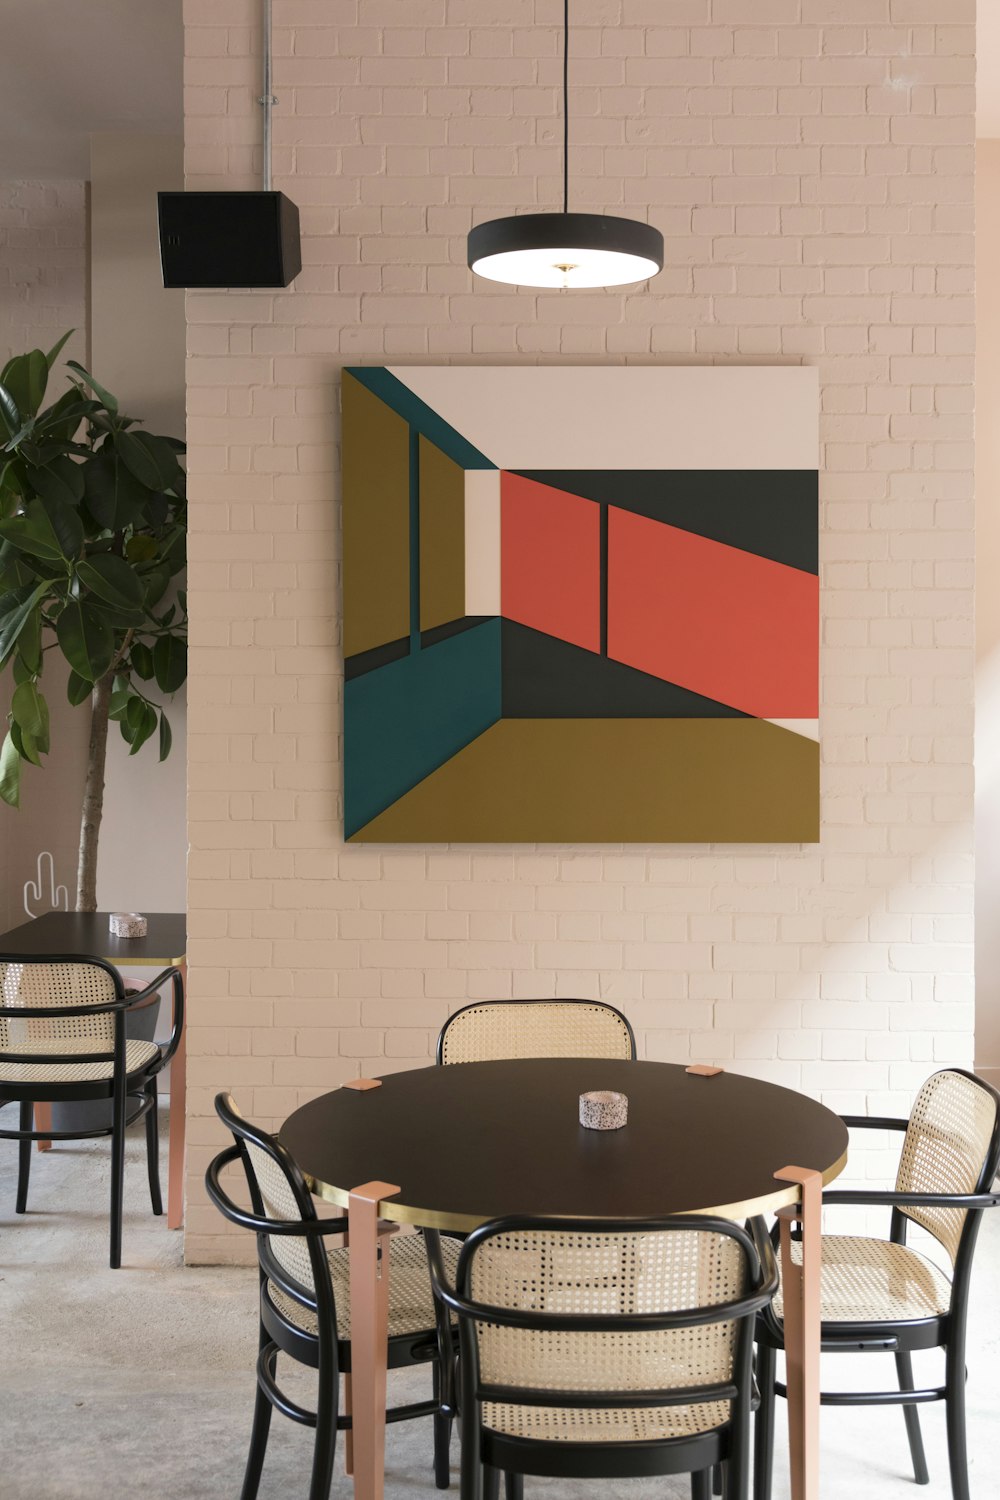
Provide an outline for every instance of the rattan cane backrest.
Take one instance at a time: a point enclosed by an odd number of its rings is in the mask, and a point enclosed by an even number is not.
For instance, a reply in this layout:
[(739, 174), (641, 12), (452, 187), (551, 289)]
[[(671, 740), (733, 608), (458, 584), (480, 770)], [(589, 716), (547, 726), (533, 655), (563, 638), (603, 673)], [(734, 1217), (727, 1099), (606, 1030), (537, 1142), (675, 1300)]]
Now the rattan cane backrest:
[[(23, 1006), (27, 1008), (101, 1005), (116, 1000), (115, 978), (101, 966), (84, 962), (16, 962), (0, 960), (0, 1008)], [(112, 1053), (114, 1041), (114, 1016), (112, 1012), (102, 1012), (94, 1015), (56, 1016), (51, 1018), (0, 1017), (0, 1052), (37, 1054), (39, 1058), (71, 1052)]]
[[(244, 1138), (243, 1143), (247, 1155), (248, 1171), (253, 1173), (265, 1218), (289, 1222), (301, 1222), (304, 1216), (303, 1206), (299, 1202), (293, 1182), (282, 1161), (251, 1140)], [(275, 1260), (291, 1277), (310, 1293), (315, 1291), (313, 1272), (305, 1236), (287, 1235), (269, 1235), (268, 1245)]]
[[(977, 1191), (998, 1122), (994, 1095), (974, 1078), (959, 1072), (943, 1071), (929, 1077), (917, 1096), (906, 1132), (896, 1182), (898, 1192), (971, 1194)], [(903, 1212), (939, 1240), (954, 1262), (966, 1217), (965, 1209), (907, 1208)]]
[(481, 1381), (489, 1385), (572, 1391), (664, 1390), (725, 1383), (732, 1379), (737, 1325), (730, 1321), (648, 1332), (628, 1328), (628, 1314), (656, 1314), (709, 1307), (741, 1297), (747, 1289), (747, 1256), (735, 1240), (716, 1232), (680, 1230), (625, 1233), (516, 1230), (491, 1237), (475, 1248), (469, 1272), (470, 1299), (490, 1307), (515, 1308), (538, 1314), (622, 1315), (621, 1332), (569, 1332), (556, 1328), (517, 1328), (476, 1321)]
[(463, 1008), (446, 1022), (440, 1039), (440, 1061), (445, 1064), (530, 1058), (585, 1057), (631, 1060), (634, 1056), (633, 1034), (623, 1016), (611, 1006), (591, 1001), (536, 1001), (526, 1002), (488, 1002)]

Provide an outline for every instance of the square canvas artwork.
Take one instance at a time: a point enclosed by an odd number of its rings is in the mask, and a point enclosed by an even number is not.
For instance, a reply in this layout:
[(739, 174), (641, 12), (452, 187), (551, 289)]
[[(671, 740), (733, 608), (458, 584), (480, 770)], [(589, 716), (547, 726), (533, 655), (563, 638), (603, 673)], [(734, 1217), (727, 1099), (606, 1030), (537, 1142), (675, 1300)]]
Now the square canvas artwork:
[(759, 367), (450, 367), (351, 368), (343, 373), (344, 783), (346, 839), (359, 842), (807, 842), (819, 834), (817, 473), (818, 389), (815, 369)]

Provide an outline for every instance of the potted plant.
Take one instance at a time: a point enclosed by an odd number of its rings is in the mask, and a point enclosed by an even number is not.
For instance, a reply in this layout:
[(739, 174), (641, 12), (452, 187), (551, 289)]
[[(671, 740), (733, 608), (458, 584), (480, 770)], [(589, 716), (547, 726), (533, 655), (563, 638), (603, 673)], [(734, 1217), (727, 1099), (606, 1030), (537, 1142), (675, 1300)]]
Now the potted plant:
[[(49, 749), (49, 708), (41, 685), (47, 653), (57, 650), (68, 664), (67, 694), (72, 705), (90, 704), (90, 732), (79, 840), (76, 910), (95, 911), (98, 844), (103, 808), (107, 738), (113, 720), (134, 754), (156, 733), (161, 761), (171, 752), (171, 730), (163, 705), (150, 694), (173, 695), (187, 677), (187, 603), (183, 590), (167, 593), (185, 565), (185, 477), (179, 461), (185, 445), (176, 439), (146, 433), (80, 364), (69, 360), (70, 386), (53, 404), (43, 408), (49, 376), (69, 333), (47, 355), (38, 349), (12, 358), (0, 373), (0, 671), (11, 687), (6, 731), (0, 749), (0, 799), (18, 808), (23, 764), (39, 766)], [(53, 1105), (53, 1126), (64, 1130), (98, 1128), (109, 1118), (110, 1105), (97, 1102)], [(126, 1035), (152, 1040), (159, 1003), (128, 1014)]]
[(185, 477), (179, 461), (185, 445), (176, 439), (147, 433), (119, 409), (119, 402), (78, 363), (69, 360), (70, 386), (53, 404), (43, 408), (49, 376), (69, 333), (47, 354), (37, 349), (10, 359), (0, 375), (0, 670), (9, 666), (10, 695), (6, 734), (0, 748), (0, 799), (18, 808), (23, 765), (40, 766), (49, 746), (49, 709), (41, 686), (46, 654), (55, 649), (69, 664), (67, 691), (71, 705), (90, 704), (90, 733), (80, 830), (76, 910), (96, 911), (97, 852), (103, 805), (108, 722), (116, 722), (133, 755), (156, 733), (161, 761), (171, 752), (171, 730), (162, 702), (150, 694), (172, 695), (184, 683), (187, 669), (187, 610), (183, 589), (166, 602), (173, 581), (185, 566)]

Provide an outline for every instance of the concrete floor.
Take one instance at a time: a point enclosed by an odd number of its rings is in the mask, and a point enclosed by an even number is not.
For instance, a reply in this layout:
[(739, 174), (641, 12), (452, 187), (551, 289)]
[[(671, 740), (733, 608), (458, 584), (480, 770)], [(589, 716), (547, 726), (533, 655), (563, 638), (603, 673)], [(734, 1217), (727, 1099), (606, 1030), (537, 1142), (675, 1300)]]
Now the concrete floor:
[[(241, 1268), (183, 1268), (180, 1237), (149, 1214), (142, 1139), (133, 1132), (127, 1158), (123, 1270), (107, 1269), (108, 1142), (80, 1142), (34, 1158), (28, 1215), (14, 1216), (16, 1147), (0, 1141), (0, 1495), (5, 1500), (116, 1500), (135, 1491), (150, 1500), (196, 1500), (239, 1495), (250, 1425), (256, 1340), (255, 1273)], [(1000, 1213), (987, 1215), (973, 1284), (969, 1373), (971, 1481), (974, 1500), (987, 1500), (998, 1493), (996, 1458), (1000, 1445), (1000, 1224)], [(900, 1411), (827, 1410), (823, 1414), (823, 1500), (894, 1500), (914, 1493)], [(292, 1500), (306, 1493), (312, 1434), (275, 1416), (259, 1500)], [(430, 1425), (427, 1420), (389, 1428), (386, 1496), (433, 1496)], [(686, 1481), (561, 1482), (528, 1479), (527, 1494), (557, 1500), (592, 1493), (596, 1500), (678, 1500), (689, 1493)], [(942, 1406), (925, 1409), (923, 1423), (931, 1473), (928, 1500), (950, 1496)], [(867, 1388), (894, 1375), (888, 1356), (826, 1360), (828, 1382)], [(390, 1401), (417, 1400), (430, 1383), (425, 1369), (390, 1375)], [(774, 1500), (788, 1496), (785, 1444), (779, 1435)], [(918, 1356), (917, 1379), (938, 1383), (938, 1355)], [(339, 1455), (333, 1496), (350, 1494)], [(299, 1380), (298, 1399), (309, 1400), (308, 1384)]]

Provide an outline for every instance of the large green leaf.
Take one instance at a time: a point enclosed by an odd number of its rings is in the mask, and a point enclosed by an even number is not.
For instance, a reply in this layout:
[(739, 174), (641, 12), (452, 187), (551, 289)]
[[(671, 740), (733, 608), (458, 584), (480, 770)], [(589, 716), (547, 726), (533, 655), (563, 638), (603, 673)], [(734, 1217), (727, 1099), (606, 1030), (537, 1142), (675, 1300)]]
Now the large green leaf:
[(145, 606), (147, 610), (151, 610), (160, 601), (169, 585), (171, 574), (169, 569), (164, 565), (158, 564), (141, 573), (145, 591)]
[(100, 403), (84, 397), (79, 387), (74, 384), (51, 406), (38, 416), (37, 429), (46, 436), (68, 442), (76, 432), (83, 418), (91, 417), (102, 410)]
[(38, 410), (44, 398), (49, 368), (44, 354), (39, 348), (13, 357), (0, 373), (0, 382), (9, 392), (23, 414), (34, 415)]
[(21, 758), (36, 766), (41, 767), (41, 761), (39, 749), (32, 736), (22, 729), (15, 719), (10, 726), (10, 735)]
[(113, 450), (106, 447), (84, 466), (86, 505), (99, 526), (111, 531), (121, 531), (142, 521), (149, 492), (145, 488), (117, 458)]
[(56, 623), (56, 634), (63, 653), (73, 670), (82, 678), (92, 683), (98, 681), (110, 668), (114, 654), (114, 641), (112, 629), (98, 609), (74, 599), (61, 612)]
[(78, 706), (91, 696), (93, 689), (93, 684), (74, 671), (70, 671), (67, 682), (67, 698), (72, 706)]
[(154, 676), (154, 668), (152, 651), (144, 642), (136, 641), (132, 644), (130, 655), (131, 666), (136, 675), (143, 681), (150, 681)]
[(78, 563), (77, 573), (82, 582), (101, 599), (114, 606), (127, 609), (141, 608), (144, 597), (144, 586), (134, 569), (122, 558), (113, 553), (96, 553)]
[(49, 710), (45, 699), (34, 682), (26, 681), (17, 686), (11, 699), (11, 710), (14, 720), (24, 735), (28, 735), (42, 753), (46, 753), (49, 748)]
[(56, 499), (41, 495), (40, 502), (53, 533), (57, 540), (61, 556), (68, 560), (72, 560), (78, 557), (83, 548), (84, 538), (83, 524), (77, 511), (72, 505)]
[(21, 763), (19, 754), (11, 733), (7, 732), (0, 750), (0, 799), (16, 809), (19, 805), (19, 798)]
[(82, 466), (64, 454), (57, 454), (49, 460), (31, 468), (29, 472), (29, 480), (36, 493), (46, 499), (69, 506), (77, 506), (82, 499), (84, 492), (84, 475)]
[(111, 413), (117, 415), (119, 408), (117, 399), (94, 379), (86, 369), (75, 360), (68, 360), (67, 366), (76, 371), (83, 381), (88, 386)]
[(76, 329), (69, 329), (48, 352), (46, 356), (46, 360), (49, 372), (51, 371), (56, 359)]
[(169, 755), (172, 744), (172, 735), (169, 723), (165, 714), (161, 711), (159, 723), (159, 761), (163, 762)]
[[(22, 552), (50, 560), (59, 560), (65, 557), (60, 538), (57, 534), (41, 499), (35, 497), (28, 504), (23, 515), (12, 516), (0, 522), (0, 534)], [(79, 537), (82, 544), (82, 529)]]
[(23, 664), (31, 675), (40, 673), (42, 666), (41, 619), (41, 607), (35, 607), (28, 615), (24, 623), (17, 641), (17, 659)]
[(153, 648), (153, 658), (156, 681), (162, 692), (173, 693), (184, 683), (187, 673), (187, 644), (182, 638), (171, 635), (159, 637)]
[(35, 585), (28, 584), (0, 596), (0, 663), (6, 658), (17, 642), (26, 623), (38, 603), (50, 591), (50, 585), (46, 582)]
[(0, 382), (0, 418), (7, 430), (8, 436), (12, 437), (21, 430), (23, 424), (21, 414), (12, 393)]
[(115, 446), (122, 461), (138, 481), (148, 490), (159, 491), (165, 487), (160, 481), (160, 465), (140, 439), (139, 435), (120, 430), (115, 436)]
[(178, 479), (183, 477), (174, 449), (165, 438), (142, 431), (137, 431), (131, 435), (133, 442), (145, 450), (157, 473), (157, 480), (153, 488), (162, 491), (172, 489)]
[(134, 755), (156, 730), (158, 719), (156, 711), (147, 703), (141, 703), (142, 711), (141, 721), (131, 740), (130, 755)]
[(149, 561), (157, 555), (159, 548), (156, 540), (152, 537), (143, 533), (137, 533), (130, 537), (125, 547), (125, 556), (132, 563), (140, 564)]

